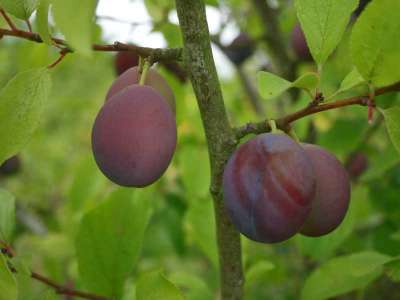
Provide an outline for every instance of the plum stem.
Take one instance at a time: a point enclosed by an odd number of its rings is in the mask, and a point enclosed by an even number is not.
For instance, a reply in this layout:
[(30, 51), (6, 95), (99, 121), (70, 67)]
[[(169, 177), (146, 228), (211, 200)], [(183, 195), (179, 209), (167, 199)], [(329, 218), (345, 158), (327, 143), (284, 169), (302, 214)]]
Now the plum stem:
[(150, 64), (148, 60), (145, 60), (143, 67), (143, 68), (140, 73), (140, 78), (139, 85), (144, 85), (146, 80), (148, 71), (150, 66)]
[(278, 133), (278, 129), (276, 123), (276, 121), (272, 119), (267, 121), (272, 133)]

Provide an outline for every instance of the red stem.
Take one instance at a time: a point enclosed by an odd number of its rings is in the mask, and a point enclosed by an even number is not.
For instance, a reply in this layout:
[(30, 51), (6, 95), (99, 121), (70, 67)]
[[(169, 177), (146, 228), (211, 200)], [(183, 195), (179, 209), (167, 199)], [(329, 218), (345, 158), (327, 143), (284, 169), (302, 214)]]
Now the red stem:
[(11, 19), (4, 10), (0, 8), (0, 13), (3, 17), (7, 23), (13, 31), (17, 31), (18, 30), (17, 28)]

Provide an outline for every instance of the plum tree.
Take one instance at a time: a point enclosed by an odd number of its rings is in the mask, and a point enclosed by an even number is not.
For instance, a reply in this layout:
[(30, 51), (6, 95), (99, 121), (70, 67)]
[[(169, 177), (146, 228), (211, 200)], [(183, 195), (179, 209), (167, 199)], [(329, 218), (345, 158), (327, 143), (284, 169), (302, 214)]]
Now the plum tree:
[(139, 56), (135, 53), (128, 51), (121, 51), (116, 54), (115, 59), (115, 68), (117, 75), (121, 75), (123, 73), (127, 70), (133, 67), (138, 66), (139, 62)]
[(348, 209), (350, 194), (350, 182), (347, 172), (338, 159), (332, 154), (319, 146), (308, 144), (303, 144), (304, 149), (309, 157), (313, 166), (316, 177), (316, 191), (312, 206), (311, 212), (301, 231), (302, 234), (308, 236), (320, 236), (325, 235), (331, 232), (339, 226), (343, 220)]
[(92, 131), (92, 148), (96, 162), (103, 173), (112, 181), (122, 186), (143, 187), (155, 182), (165, 171), (169, 165), (176, 147), (177, 133), (174, 115), (166, 102), (160, 94), (151, 87), (147, 86), (131, 85), (120, 92), (104, 105), (97, 116)]
[(225, 52), (226, 54), (233, 63), (239, 65), (241, 64), (251, 56), (254, 52), (254, 46), (253, 42), (247, 33), (241, 32), (231, 43), (230, 45), (225, 48)]
[(250, 239), (261, 242), (270, 243), (278, 242), (288, 239), (299, 231), (304, 223), (311, 209), (311, 205), (315, 191), (315, 179), (313, 169), (310, 160), (301, 146), (286, 135), (267, 133), (258, 136), (241, 145), (230, 158), (224, 172), (223, 180), (224, 204), (233, 222), (239, 231)]
[[(160, 93), (170, 106), (171, 110), (175, 113), (175, 98), (172, 90), (166, 80), (154, 69), (149, 69), (146, 76), (145, 85), (150, 86)], [(133, 67), (126, 71), (114, 81), (109, 90), (106, 96), (106, 101), (110, 100), (115, 95), (127, 87), (131, 85), (138, 84), (140, 80), (139, 69), (138, 67)]]
[(292, 32), (291, 37), (291, 41), (292, 47), (298, 59), (305, 61), (310, 61), (312, 58), (305, 36), (301, 27), (299, 23), (297, 23), (293, 29)]
[(16, 155), (8, 159), (1, 165), (0, 166), (0, 174), (3, 175), (7, 176), (16, 174), (17, 173), (18, 173), (21, 167), (21, 163), (20, 158)]

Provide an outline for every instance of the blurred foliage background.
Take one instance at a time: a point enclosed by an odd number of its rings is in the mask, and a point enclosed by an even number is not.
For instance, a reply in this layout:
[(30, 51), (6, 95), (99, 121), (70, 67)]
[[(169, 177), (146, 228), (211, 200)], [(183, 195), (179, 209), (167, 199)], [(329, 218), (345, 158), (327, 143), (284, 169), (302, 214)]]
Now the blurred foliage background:
[[(91, 128), (96, 115), (103, 103), (106, 91), (116, 77), (114, 67), (114, 54), (96, 52), (91, 59), (74, 54), (69, 55), (52, 71), (53, 87), (41, 124), (28, 146), (21, 151), (21, 171), (13, 176), (1, 176), (0, 186), (14, 194), (17, 199), (17, 228), (12, 241), (19, 256), (26, 258), (35, 269), (59, 282), (81, 287), (77, 267), (75, 242), (77, 231), (83, 215), (98, 205), (117, 188), (100, 173), (93, 160), (90, 143)], [(319, 238), (295, 237), (286, 242), (275, 245), (258, 244), (243, 237), (243, 253), (246, 278), (244, 299), (297, 299), (309, 275), (322, 264), (340, 255), (371, 250), (393, 256), (400, 255), (400, 211), (399, 207), (400, 183), (400, 159), (390, 142), (383, 124), (377, 115), (371, 128), (367, 123), (367, 113), (364, 107), (349, 107), (318, 114), (295, 123), (297, 133), (301, 140), (310, 140), (330, 150), (345, 162), (354, 151), (367, 155), (368, 169), (352, 183), (351, 206), (344, 223), (332, 234)], [(209, 175), (207, 147), (195, 98), (189, 82), (183, 83), (161, 66), (156, 66), (173, 88), (177, 101), (178, 147), (172, 164), (164, 176), (143, 195), (151, 205), (152, 214), (146, 231), (140, 256), (126, 284), (124, 299), (135, 299), (135, 283), (141, 273), (161, 268), (167, 278), (181, 288), (187, 299), (214, 299), (218, 288), (218, 263), (212, 202), (208, 193)], [(289, 101), (287, 95), (273, 101), (262, 100), (263, 114), (255, 112), (238, 70), (242, 71), (253, 85), (257, 71), (269, 64), (269, 58), (264, 44), (258, 41), (256, 51), (243, 65), (231, 65), (233, 73), (220, 79), (228, 112), (233, 124), (239, 125), (251, 120), (261, 120), (266, 116), (273, 118), (307, 105), (307, 95), (300, 94), (296, 103)], [(19, 72), (36, 67), (46, 66), (57, 58), (57, 52), (45, 45), (5, 37), (0, 43), (0, 86), (4, 86), (9, 79)], [(236, 0), (215, 1), (209, 0), (208, 4), (218, 11), (224, 23), (219, 34), (223, 35), (226, 29), (247, 32), (255, 41), (262, 34), (264, 25), (251, 2)], [(153, 21), (153, 31), (162, 33), (169, 47), (183, 46), (179, 28), (170, 16), (174, 14), (173, 1), (144, 0)], [(400, 299), (399, 286), (388, 275), (389, 271), (367, 280), (358, 290), (335, 299), (383, 299)], [(348, 38), (345, 37), (326, 67), (322, 81), (323, 89), (328, 94), (334, 91), (351, 68)], [(279, 25), (285, 37), (285, 43), (290, 49), (290, 35), (297, 21), (292, 1), (271, 1), (279, 7)], [(62, 299), (46, 287), (30, 280), (23, 280), (19, 300)], [(381, 97), (376, 101), (383, 107), (400, 102), (399, 95), (392, 94)], [(315, 70), (315, 66), (308, 62), (297, 62), (296, 74)], [(102, 28), (98, 25), (96, 35), (98, 43), (113, 43), (102, 36)], [(364, 92), (359, 89), (343, 97)], [(0, 20), (1, 28), (7, 26)]]

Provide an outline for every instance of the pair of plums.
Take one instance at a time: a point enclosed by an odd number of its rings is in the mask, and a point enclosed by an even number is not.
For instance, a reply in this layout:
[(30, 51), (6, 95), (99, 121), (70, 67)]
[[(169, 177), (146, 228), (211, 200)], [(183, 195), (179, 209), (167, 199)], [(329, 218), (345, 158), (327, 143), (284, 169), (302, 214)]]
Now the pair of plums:
[(224, 205), (238, 231), (253, 240), (266, 243), (274, 243), (286, 240), (298, 233), (308, 236), (316, 237), (328, 234), (340, 225), (344, 218), (349, 205), (350, 191), (350, 183), (348, 175), (345, 169), (335, 156), (319, 146), (308, 144), (299, 144), (285, 134), (265, 133), (256, 137), (239, 146), (228, 161), (224, 173), (223, 181)]
[(133, 67), (121, 74), (112, 84), (107, 94), (105, 103), (98, 114), (94, 123), (92, 131), (92, 149), (96, 163), (105, 176), (118, 185), (130, 187), (145, 187), (155, 182), (161, 177), (168, 167), (175, 151), (177, 140), (177, 131), (175, 117), (175, 100), (173, 92), (164, 78), (155, 69), (149, 69), (143, 85), (139, 84), (141, 75), (138, 67)]

